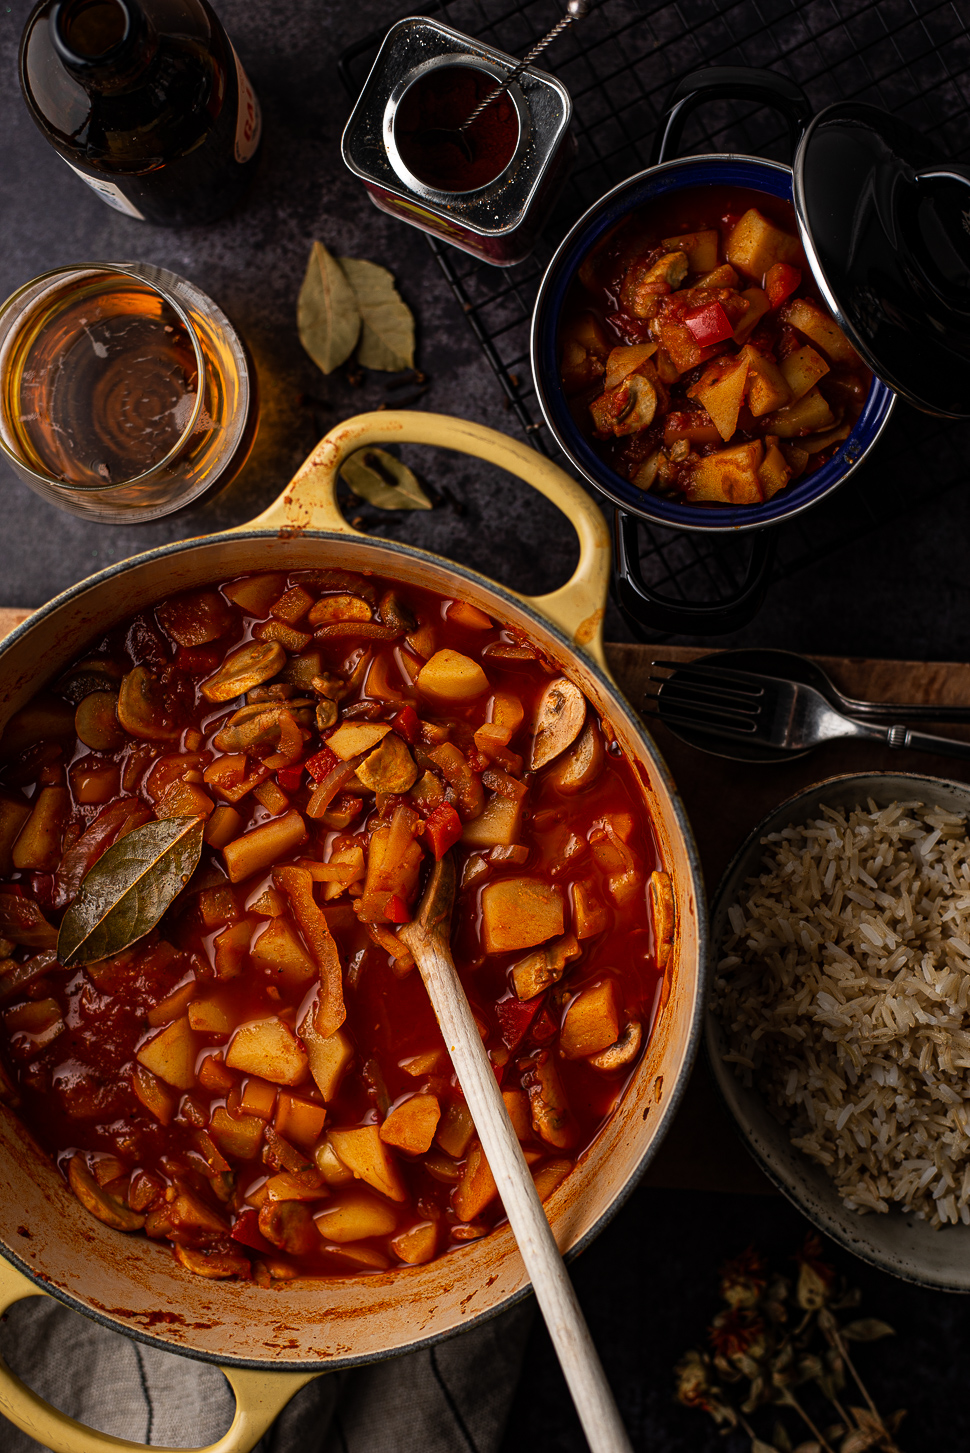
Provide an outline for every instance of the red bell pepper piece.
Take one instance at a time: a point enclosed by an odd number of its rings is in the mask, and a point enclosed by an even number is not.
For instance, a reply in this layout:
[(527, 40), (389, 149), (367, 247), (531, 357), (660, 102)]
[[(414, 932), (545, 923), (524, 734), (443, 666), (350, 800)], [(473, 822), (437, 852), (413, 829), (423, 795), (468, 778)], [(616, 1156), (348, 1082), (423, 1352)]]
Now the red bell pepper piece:
[(303, 776), (303, 763), (279, 768), (276, 773), (278, 785), (285, 792), (292, 793), (297, 791), (301, 785)]
[(557, 1026), (547, 1008), (542, 1013), (536, 1021), (532, 1029), (533, 1039), (540, 1044), (552, 1038), (556, 1031)]
[(177, 669), (193, 675), (213, 672), (219, 664), (222, 658), (221, 653), (212, 647), (201, 646), (195, 647), (183, 647), (179, 648), (174, 663)]
[(514, 1052), (525, 1036), (542, 1003), (542, 996), (523, 1002), (514, 997), (498, 1002), (495, 1007), (503, 1042), (510, 1051)]
[(399, 895), (395, 894), (390, 897), (385, 906), (384, 912), (389, 921), (396, 924), (404, 924), (411, 921), (411, 914), (405, 901)]
[(802, 273), (800, 269), (786, 263), (775, 263), (768, 269), (765, 279), (765, 289), (772, 309), (776, 308), (797, 290), (802, 280)]
[(687, 312), (683, 318), (683, 322), (697, 343), (703, 347), (711, 346), (727, 340), (733, 337), (734, 327), (720, 302), (714, 301)]
[(414, 745), (418, 738), (421, 723), (413, 706), (407, 704), (391, 720), (390, 724), (393, 730), (405, 739), (409, 745)]
[(264, 1254), (276, 1254), (276, 1249), (267, 1241), (258, 1228), (258, 1213), (252, 1209), (247, 1209), (238, 1216), (230, 1232), (230, 1238), (249, 1248)]
[(334, 752), (325, 746), (321, 750), (307, 759), (303, 764), (316, 782), (324, 780), (337, 765), (339, 760)]
[(463, 826), (455, 809), (450, 804), (444, 803), (434, 809), (425, 822), (425, 834), (430, 844), (436, 860), (440, 860), (444, 855), (462, 836)]

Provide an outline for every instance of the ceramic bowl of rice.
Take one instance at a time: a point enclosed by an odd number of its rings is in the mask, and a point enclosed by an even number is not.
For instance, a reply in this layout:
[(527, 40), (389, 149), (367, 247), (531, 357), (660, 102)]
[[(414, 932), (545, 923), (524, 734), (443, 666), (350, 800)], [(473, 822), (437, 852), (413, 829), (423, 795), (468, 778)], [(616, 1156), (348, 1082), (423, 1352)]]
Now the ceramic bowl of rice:
[(715, 1080), (744, 1138), (767, 1174), (819, 1229), (861, 1257), (905, 1279), (940, 1289), (970, 1291), (970, 785), (912, 774), (866, 774), (831, 778), (800, 793), (773, 811), (743, 843), (720, 883), (712, 909), (713, 989), (705, 1031)]

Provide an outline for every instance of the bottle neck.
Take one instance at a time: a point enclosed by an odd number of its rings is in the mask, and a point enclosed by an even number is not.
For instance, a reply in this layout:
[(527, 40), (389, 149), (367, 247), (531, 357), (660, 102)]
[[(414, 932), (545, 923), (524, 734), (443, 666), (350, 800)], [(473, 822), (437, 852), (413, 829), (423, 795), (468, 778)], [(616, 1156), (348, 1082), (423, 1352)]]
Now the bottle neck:
[(86, 88), (107, 92), (124, 90), (140, 77), (154, 57), (157, 47), (157, 32), (138, 0), (56, 0), (49, 13), (48, 24), (53, 48), (64, 65)]

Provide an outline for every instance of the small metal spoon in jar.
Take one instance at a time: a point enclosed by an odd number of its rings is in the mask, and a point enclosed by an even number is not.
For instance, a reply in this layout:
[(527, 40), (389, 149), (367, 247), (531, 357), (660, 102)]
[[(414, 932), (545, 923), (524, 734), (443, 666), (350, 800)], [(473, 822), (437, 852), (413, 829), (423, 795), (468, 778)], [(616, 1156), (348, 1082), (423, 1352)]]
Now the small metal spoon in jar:
[(473, 138), (469, 134), (470, 128), (486, 109), (515, 82), (522, 73), (554, 40), (574, 22), (585, 17), (591, 8), (592, 0), (568, 0), (567, 13), (529, 52), (509, 73), (504, 80), (480, 102), (462, 124), (456, 128), (429, 128), (417, 134), (415, 140), (420, 146), (430, 148), (447, 144), (455, 145), (469, 164), (474, 160)]

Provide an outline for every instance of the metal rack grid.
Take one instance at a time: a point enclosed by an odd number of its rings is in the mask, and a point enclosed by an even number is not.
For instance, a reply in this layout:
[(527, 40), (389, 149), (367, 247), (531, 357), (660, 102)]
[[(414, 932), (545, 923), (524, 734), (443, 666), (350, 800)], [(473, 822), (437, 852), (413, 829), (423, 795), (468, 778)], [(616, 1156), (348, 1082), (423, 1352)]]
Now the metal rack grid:
[[(565, 230), (610, 187), (648, 164), (653, 131), (674, 82), (692, 69), (719, 63), (771, 67), (801, 84), (816, 109), (848, 97), (882, 106), (919, 128), (945, 157), (970, 160), (970, 28), (950, 0), (601, 0), (587, 18), (560, 37), (543, 59), (573, 95), (578, 153), (577, 165), (532, 257), (512, 268), (496, 269), (429, 237), (434, 253), (521, 426), (535, 446), (558, 456), (558, 446), (547, 435), (533, 389), (528, 354), (529, 320), (542, 273)], [(819, 507), (777, 528), (773, 579), (781, 579), (901, 515), (922, 507), (969, 476), (970, 425), (933, 419), (900, 403), (873, 460)], [(748, 546), (644, 525), (640, 526), (641, 568), (651, 586), (677, 600), (715, 599), (738, 584)], [(426, 14), (517, 56), (522, 53), (563, 14), (561, 0), (433, 0), (408, 13)], [(684, 152), (737, 151), (788, 161), (784, 126), (774, 114), (745, 104), (713, 103), (688, 124)], [(340, 73), (351, 96), (357, 97), (384, 34), (367, 37), (341, 56)]]

